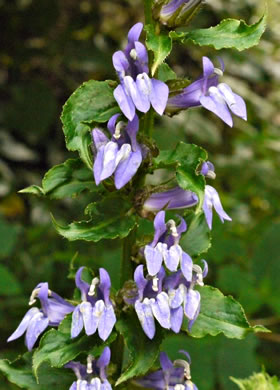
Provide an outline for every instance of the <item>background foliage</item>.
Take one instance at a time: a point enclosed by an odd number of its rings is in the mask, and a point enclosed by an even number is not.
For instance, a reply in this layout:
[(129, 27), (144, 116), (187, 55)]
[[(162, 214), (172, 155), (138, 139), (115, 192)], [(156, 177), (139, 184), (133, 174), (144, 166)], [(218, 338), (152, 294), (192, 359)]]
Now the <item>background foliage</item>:
[[(105, 266), (111, 274), (114, 288), (120, 288), (120, 250), (117, 240), (92, 244), (78, 241), (69, 242), (57, 235), (52, 225), (49, 210), (65, 225), (71, 220), (80, 218), (86, 205), (95, 201), (94, 192), (85, 194), (78, 199), (51, 200), (17, 194), (19, 190), (33, 183), (40, 185), (43, 175), (50, 167), (77, 155), (67, 152), (59, 118), (62, 105), (73, 91), (84, 81), (91, 79), (99, 80), (115, 78), (110, 55), (122, 45), (129, 27), (139, 20), (143, 20), (141, 1), (83, 0), (1, 0), (0, 5), (0, 20), (4, 45), (0, 54), (0, 96), (2, 109), (0, 116), (0, 197), (0, 309), (1, 357), (14, 358), (25, 349), (21, 339), (7, 345), (5, 341), (15, 328), (25, 312), (29, 293), (38, 282), (48, 280), (51, 287), (61, 295), (69, 297), (74, 282), (67, 277), (70, 263), (74, 258), (77, 265)], [(215, 163), (218, 173), (215, 185), (233, 222), (222, 225), (216, 219), (213, 231), (213, 246), (207, 254), (210, 270), (207, 282), (221, 289), (224, 294), (231, 294), (240, 301), (253, 324), (262, 323), (274, 332), (248, 335), (244, 341), (226, 339), (223, 335), (201, 339), (193, 339), (186, 336), (170, 336), (163, 345), (172, 359), (182, 345), (191, 352), (193, 363), (192, 367), (194, 382), (202, 389), (238, 389), (228, 376), (239, 378), (248, 376), (264, 365), (270, 374), (279, 374), (280, 312), (280, 284), (279, 153), (280, 149), (279, 132), (280, 119), (279, 112), (280, 92), (279, 2), (271, 0), (269, 4), (270, 13), (268, 28), (259, 46), (244, 52), (225, 50), (219, 52), (227, 65), (224, 80), (246, 99), (249, 115), (247, 123), (235, 118), (235, 126), (231, 129), (213, 115), (204, 110), (190, 110), (171, 119), (164, 117), (156, 125), (154, 136), (161, 148), (174, 148), (179, 139), (200, 144), (209, 151), (209, 159)], [(236, 1), (210, 0), (194, 21), (197, 28), (215, 25), (224, 17), (241, 18), (251, 24), (257, 21), (264, 11), (264, 3), (256, 0)], [(177, 46), (169, 62), (181, 76), (199, 76), (201, 69), (201, 55), (207, 55), (214, 60), (217, 53), (211, 48), (195, 46), (190, 43), (188, 48)], [(0, 378), (7, 389), (18, 388)]]

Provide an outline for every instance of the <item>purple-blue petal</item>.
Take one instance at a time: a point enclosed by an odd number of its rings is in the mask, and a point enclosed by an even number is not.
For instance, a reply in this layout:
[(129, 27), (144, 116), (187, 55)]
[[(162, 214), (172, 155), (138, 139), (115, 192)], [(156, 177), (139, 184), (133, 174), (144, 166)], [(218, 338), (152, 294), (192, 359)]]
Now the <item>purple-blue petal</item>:
[(231, 115), (227, 105), (224, 99), (216, 87), (212, 87), (213, 89), (209, 91), (209, 96), (201, 96), (200, 98), (200, 102), (202, 106), (215, 114), (231, 127), (233, 126), (233, 123)]
[(164, 292), (160, 292), (155, 299), (151, 299), (151, 306), (153, 315), (157, 320), (162, 327), (168, 329), (170, 329), (171, 324), (170, 321), (170, 313), (169, 300), (168, 295)]
[(151, 79), (152, 87), (151, 91), (150, 92), (150, 101), (154, 109), (159, 115), (163, 115), (164, 112), (166, 107), (169, 93), (169, 89), (167, 85), (163, 82), (159, 80), (155, 79)]
[(114, 91), (113, 93), (116, 100), (121, 110), (126, 117), (131, 121), (132, 121), (135, 115), (135, 106), (129, 94), (127, 94), (124, 86), (120, 84)]
[(109, 304), (109, 297), (111, 285), (111, 282), (109, 274), (104, 268), (100, 268), (99, 271), (100, 278), (100, 282), (99, 287), (103, 294), (105, 304)]
[(158, 212), (154, 220), (154, 226), (155, 232), (153, 241), (151, 244), (151, 246), (156, 246), (160, 238), (167, 230), (165, 222), (165, 211), (161, 211), (159, 212)]
[(149, 301), (150, 300), (146, 301), (146, 299), (145, 299), (142, 304), (138, 299), (135, 304), (135, 310), (141, 325), (146, 335), (151, 339), (153, 339), (156, 330), (155, 325), (155, 323), (151, 307)]
[(109, 141), (108, 137), (99, 129), (98, 128), (94, 128), (92, 131), (92, 138), (97, 152), (101, 146), (106, 145)]
[(208, 57), (204, 56), (202, 60), (203, 64), (203, 76), (206, 78), (210, 77), (214, 72), (214, 66), (212, 62)]
[(32, 350), (33, 347), (41, 333), (48, 327), (49, 323), (49, 319), (41, 313), (37, 313), (32, 317), (31, 321), (30, 321), (26, 331), (25, 342), (27, 347), (29, 351)]
[(113, 307), (110, 303), (110, 305), (105, 305), (104, 310), (100, 318), (98, 326), (98, 333), (100, 338), (104, 341), (108, 340), (107, 339), (110, 335), (116, 322), (116, 318)]
[(197, 291), (191, 289), (187, 292), (185, 305), (184, 306), (184, 312), (187, 317), (191, 320), (193, 320), (194, 319), (200, 304), (200, 293)]
[(182, 255), (182, 250), (180, 246), (178, 245), (172, 245), (166, 252), (164, 257), (164, 261), (167, 268), (169, 270), (173, 272), (177, 271), (178, 266)]
[(183, 320), (184, 314), (182, 306), (177, 307), (179, 308), (171, 309), (171, 329), (174, 331), (172, 332), (178, 333), (180, 332)]
[(158, 273), (161, 267), (163, 259), (162, 253), (159, 251), (157, 247), (155, 248), (149, 245), (146, 245), (145, 248), (144, 253), (147, 265), (147, 267), (149, 275), (154, 276)]
[(187, 253), (183, 252), (182, 251), (181, 264), (181, 269), (184, 276), (187, 281), (191, 282), (192, 278), (192, 269), (193, 263), (191, 258)]
[(41, 312), (37, 307), (33, 307), (27, 311), (17, 328), (8, 339), (7, 342), (9, 342), (14, 340), (22, 336), (28, 327), (29, 324), (32, 319), (36, 314), (41, 313)]
[(82, 314), (80, 311), (80, 305), (78, 305), (74, 310), (72, 315), (71, 334), (71, 338), (74, 338), (78, 336), (82, 330), (84, 325), (83, 323), (83, 319)]
[(107, 127), (111, 134), (113, 136), (115, 132), (116, 123), (118, 118), (119, 118), (120, 114), (116, 114), (114, 115), (110, 118), (108, 122)]
[(115, 185), (118, 190), (119, 189), (126, 185), (132, 178), (134, 176), (142, 162), (142, 157), (141, 148), (138, 146), (137, 150), (129, 154), (128, 158), (121, 160), (118, 165), (115, 171), (115, 177), (114, 175)]

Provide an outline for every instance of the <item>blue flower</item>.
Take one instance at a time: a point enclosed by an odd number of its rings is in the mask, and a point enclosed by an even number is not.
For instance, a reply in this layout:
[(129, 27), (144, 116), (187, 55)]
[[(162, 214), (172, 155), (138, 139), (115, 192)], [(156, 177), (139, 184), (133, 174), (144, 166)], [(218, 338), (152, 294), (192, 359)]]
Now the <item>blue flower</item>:
[(174, 112), (192, 107), (202, 106), (211, 111), (223, 120), (227, 124), (232, 127), (233, 123), (232, 117), (230, 111), (237, 116), (247, 121), (246, 105), (242, 97), (234, 93), (228, 85), (224, 83), (219, 83), (219, 76), (223, 75), (224, 67), (222, 63), (222, 69), (216, 69), (208, 57), (203, 57), (203, 76), (199, 79), (191, 84), (183, 90), (183, 92), (168, 99), (167, 108), (167, 112)]
[(106, 369), (110, 362), (111, 352), (109, 347), (105, 347), (99, 359), (96, 362), (93, 356), (89, 355), (87, 361), (87, 366), (83, 365), (79, 362), (72, 361), (67, 364), (63, 367), (72, 369), (77, 377), (77, 381), (73, 382), (69, 390), (113, 390), (107, 378)]
[(162, 115), (165, 109), (169, 92), (168, 86), (163, 82), (148, 76), (149, 71), (148, 64), (148, 54), (144, 45), (138, 41), (143, 28), (143, 23), (136, 23), (130, 30), (128, 34), (128, 43), (124, 51), (118, 51), (113, 54), (113, 64), (120, 80), (120, 84), (114, 91), (114, 96), (120, 107), (123, 113), (131, 122), (134, 118), (136, 109), (144, 113), (149, 111), (151, 105), (159, 115)]
[(67, 302), (57, 294), (48, 288), (48, 283), (39, 283), (33, 291), (30, 298), (29, 305), (35, 304), (37, 296), (39, 298), (41, 305), (41, 309), (34, 307), (28, 310), (15, 332), (8, 338), (8, 342), (12, 341), (22, 336), (26, 331), (25, 339), (25, 343), (28, 349), (31, 350), (42, 332), (49, 326), (58, 326), (67, 314), (71, 313), (75, 307)]
[(87, 335), (92, 335), (98, 330), (99, 337), (105, 341), (111, 333), (116, 321), (113, 305), (109, 297), (111, 284), (110, 277), (106, 270), (102, 268), (99, 269), (100, 278), (93, 278), (91, 285), (82, 280), (81, 276), (84, 267), (80, 267), (76, 274), (76, 286), (80, 289), (81, 293), (82, 303), (75, 307), (72, 316), (71, 337), (73, 338), (78, 336), (84, 327)]
[(129, 182), (137, 171), (143, 159), (143, 154), (141, 146), (137, 142), (136, 138), (139, 127), (139, 121), (137, 115), (126, 125), (121, 121), (117, 123), (117, 120), (120, 114), (116, 114), (108, 121), (108, 128), (112, 135), (111, 141), (103, 132), (97, 128), (92, 131), (92, 135), (95, 149), (95, 158), (93, 170), (95, 181), (97, 185), (102, 181), (114, 174), (114, 179), (116, 188), (119, 189)]

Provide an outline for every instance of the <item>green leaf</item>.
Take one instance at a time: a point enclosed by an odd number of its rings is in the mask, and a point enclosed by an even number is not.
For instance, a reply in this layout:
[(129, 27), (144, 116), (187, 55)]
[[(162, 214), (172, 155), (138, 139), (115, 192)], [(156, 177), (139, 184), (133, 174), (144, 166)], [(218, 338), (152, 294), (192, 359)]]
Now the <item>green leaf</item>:
[(129, 359), (127, 367), (116, 382), (116, 386), (130, 379), (144, 374), (151, 369), (157, 358), (159, 353), (159, 348), (162, 341), (162, 333), (160, 329), (158, 329), (155, 337), (152, 341), (147, 338), (142, 329), (136, 316), (137, 315), (126, 314), (117, 322), (116, 327), (118, 331), (124, 337), (124, 341), (129, 353)]
[(97, 242), (102, 239), (109, 239), (122, 238), (126, 237), (136, 224), (136, 217), (129, 212), (131, 205), (117, 195), (113, 194), (103, 199), (99, 202), (92, 203), (86, 208), (85, 213), (91, 217), (88, 221), (74, 222), (66, 226), (59, 225), (53, 218), (53, 222), (56, 229), (61, 235), (71, 241), (77, 240), (81, 240)]
[[(90, 348), (103, 346), (104, 347), (114, 341), (116, 337), (116, 333), (112, 333), (105, 343), (97, 335), (89, 336), (85, 335), (72, 339), (71, 340), (69, 323), (71, 323), (71, 314), (63, 321), (66, 321), (66, 325), (60, 325), (64, 329), (52, 329), (44, 334), (40, 341), (39, 348), (34, 351), (33, 358), (33, 370), (36, 377), (38, 380), (38, 368), (44, 363), (48, 362), (51, 367), (60, 368), (70, 361), (73, 360), (82, 353), (87, 353)], [(65, 329), (69, 329), (68, 333)]]
[(0, 218), (0, 258), (5, 258), (11, 255), (13, 252), (16, 246), (21, 228), (18, 225), (7, 222), (6, 220), (1, 217)]
[(44, 363), (38, 373), (39, 379), (39, 385), (32, 371), (31, 358), (31, 353), (26, 353), (22, 358), (18, 358), (15, 362), (11, 363), (6, 359), (0, 360), (0, 370), (7, 378), (10, 382), (18, 386), (18, 387), (30, 390), (44, 390), (55, 389), (60, 390), (69, 388), (74, 378), (70, 370), (61, 370), (48, 367), (50, 366)]
[(177, 181), (181, 188), (195, 192), (199, 198), (199, 203), (196, 209), (200, 210), (202, 207), (204, 196), (205, 180), (204, 176), (198, 173), (197, 170), (202, 161), (207, 161), (207, 152), (203, 149), (193, 144), (186, 144), (180, 141), (174, 150), (169, 150), (161, 151), (158, 157), (154, 161), (156, 168), (167, 168), (175, 165)]
[(166, 58), (170, 53), (172, 49), (172, 40), (167, 33), (155, 31), (155, 27), (152, 25), (148, 25), (145, 27), (146, 33), (147, 31), (146, 45), (149, 50), (153, 51), (154, 55), (154, 59), (151, 71), (153, 77), (158, 67), (163, 63)]
[(6, 266), (0, 264), (0, 295), (8, 296), (12, 295), (16, 295), (20, 293), (21, 293), (22, 289), (20, 284), (13, 274), (8, 270)]
[(209, 229), (206, 222), (204, 213), (203, 212), (196, 214), (192, 212), (186, 219), (187, 225), (188, 226), (186, 234), (183, 235), (180, 241), (180, 244), (185, 251), (191, 256), (198, 256), (203, 253), (207, 252), (211, 245), (211, 237)]
[(91, 143), (91, 134), (90, 136), (91, 125), (95, 122), (105, 122), (109, 120), (111, 116), (120, 111), (113, 94), (114, 81), (99, 81), (91, 80), (84, 83), (73, 93), (64, 105), (61, 117), (63, 125), (63, 129), (65, 136), (67, 149), (73, 151), (79, 151), (81, 159), (91, 168), (92, 164), (92, 158), (89, 151), (89, 146)]
[[(249, 332), (269, 332), (267, 329), (261, 326), (250, 326), (242, 307), (232, 296), (225, 296), (217, 289), (210, 286), (205, 286), (197, 288), (201, 295), (201, 308), (200, 313), (192, 328), (190, 335), (197, 338), (205, 337), (207, 335), (215, 336), (222, 333), (229, 338), (243, 339)], [(182, 330), (187, 330), (187, 323), (184, 321)]]
[(44, 194), (44, 193), (43, 189), (39, 186), (35, 185), (30, 185), (32, 186), (29, 186), (19, 191), (19, 193), (24, 193), (36, 195), (41, 196), (45, 195)]
[(175, 80), (177, 77), (176, 73), (170, 68), (168, 64), (164, 63), (163, 63), (159, 66), (158, 71), (158, 73), (157, 78), (162, 81), (165, 82), (171, 80)]
[(189, 40), (200, 46), (212, 46), (217, 50), (225, 48), (235, 48), (239, 51), (250, 48), (258, 44), (260, 39), (266, 28), (267, 14), (263, 14), (265, 15), (256, 23), (252, 25), (247, 25), (243, 20), (226, 19), (216, 26), (205, 29), (199, 29), (186, 32), (175, 33), (174, 31), (170, 32), (170, 37), (183, 43), (187, 43)]
[(93, 176), (92, 170), (88, 169), (80, 159), (68, 159), (65, 163), (55, 166), (48, 171), (44, 177), (42, 183), (43, 190), (46, 196), (47, 195), (52, 199), (59, 199), (67, 197), (72, 197), (77, 195), (81, 192), (86, 189), (90, 191), (98, 191), (98, 188), (95, 184)]

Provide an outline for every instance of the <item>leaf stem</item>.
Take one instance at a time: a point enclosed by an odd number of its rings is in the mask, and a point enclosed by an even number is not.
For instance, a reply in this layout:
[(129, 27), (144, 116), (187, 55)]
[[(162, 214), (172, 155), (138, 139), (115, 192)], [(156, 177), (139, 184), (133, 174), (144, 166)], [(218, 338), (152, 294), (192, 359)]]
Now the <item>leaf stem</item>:
[(145, 20), (145, 24), (153, 24), (152, 9), (152, 0), (144, 0), (144, 4)]

